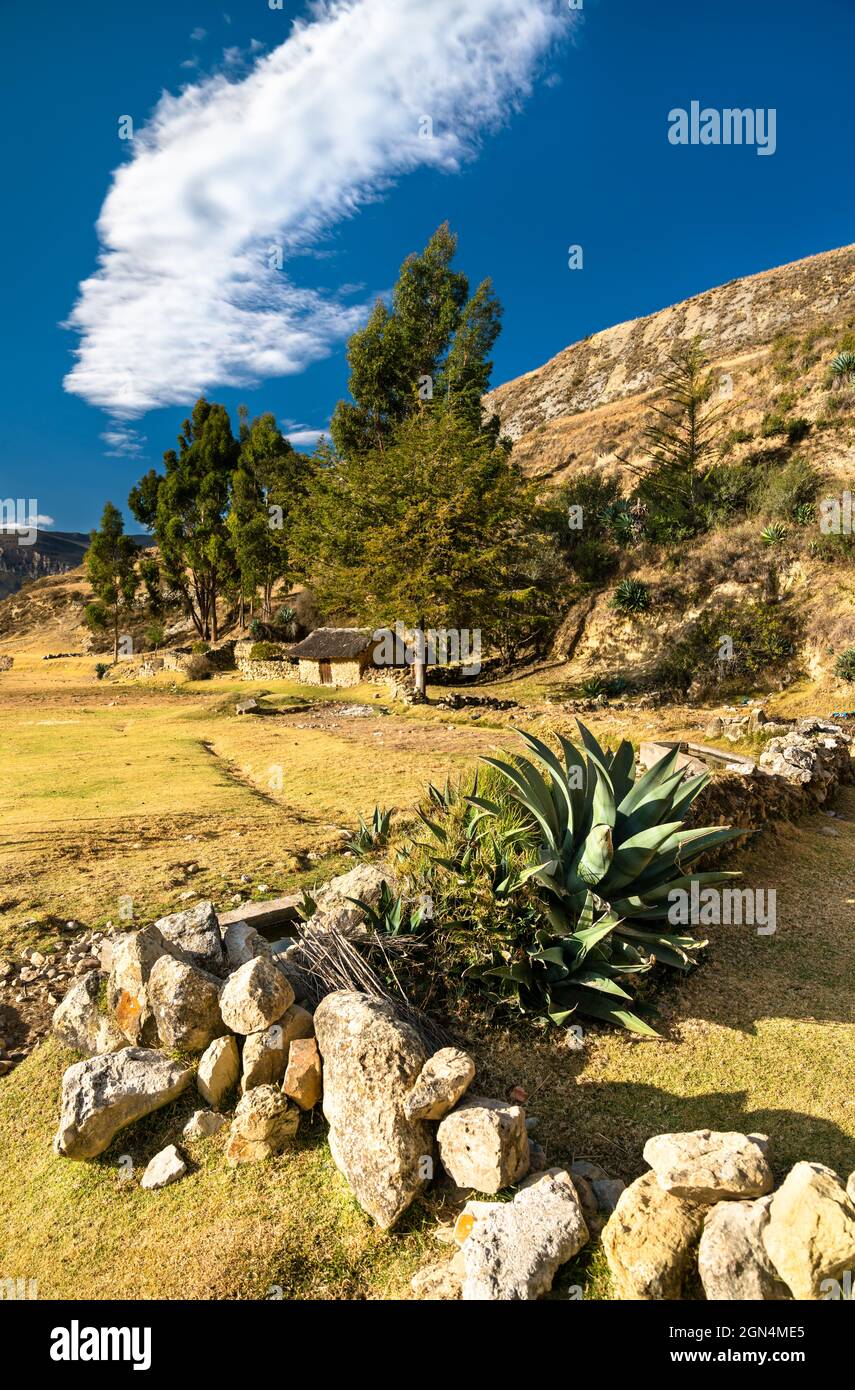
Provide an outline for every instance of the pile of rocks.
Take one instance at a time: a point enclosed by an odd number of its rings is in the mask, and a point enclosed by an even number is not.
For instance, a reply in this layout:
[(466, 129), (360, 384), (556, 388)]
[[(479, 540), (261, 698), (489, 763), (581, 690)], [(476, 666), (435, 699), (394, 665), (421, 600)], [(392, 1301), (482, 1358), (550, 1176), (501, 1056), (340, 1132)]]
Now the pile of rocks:
[(723, 708), (721, 715), (715, 715), (705, 728), (706, 737), (723, 738), (735, 743), (753, 733), (760, 732), (770, 736), (775, 735), (786, 734), (796, 721), (788, 719), (771, 720), (761, 705), (740, 712), (733, 705)]
[(651, 1169), (625, 1189), (601, 1235), (617, 1298), (629, 1300), (680, 1299), (690, 1276), (697, 1270), (707, 1300), (816, 1300), (833, 1296), (834, 1283), (855, 1266), (855, 1173), (846, 1186), (832, 1170), (818, 1163), (798, 1162), (775, 1191), (767, 1136), (704, 1130), (656, 1136), (645, 1145), (644, 1157)]
[[(212, 903), (205, 902), (107, 942), (100, 962), (80, 976), (55, 1011), (52, 1025), (63, 1042), (87, 1055), (67, 1069), (63, 1080), (61, 1114), (54, 1148), (59, 1156), (86, 1160), (104, 1152), (121, 1129), (175, 1099), (194, 1081), (209, 1109), (195, 1112), (182, 1136), (188, 1140), (211, 1135), (223, 1125), (218, 1112), (237, 1086), (242, 1094), (232, 1119), (225, 1151), (230, 1164), (277, 1154), (296, 1133), (301, 1111), (313, 1109), (320, 1097), (321, 1069), (311, 1010), (296, 1001), (293, 987), (272, 956), (270, 946), (253, 927), (238, 921), (221, 930)], [(173, 1144), (152, 1159), (143, 1185), (156, 1188), (181, 1177), (187, 1166)], [(170, 1054), (200, 1055), (196, 1066)]]
[(99, 956), (105, 944), (105, 935), (99, 932), (76, 931), (77, 923), (69, 922), (66, 929), (75, 934), (66, 949), (46, 953), (30, 947), (24, 949), (18, 962), (0, 957), (0, 1076), (5, 1075), (24, 1059), (50, 1030), (52, 1014), (64, 993), (77, 977), (99, 967)]
[(760, 756), (760, 767), (772, 775), (780, 776), (792, 783), (823, 788), (852, 780), (851, 747), (852, 737), (835, 722), (815, 717), (797, 719), (794, 728), (780, 737), (772, 739)]

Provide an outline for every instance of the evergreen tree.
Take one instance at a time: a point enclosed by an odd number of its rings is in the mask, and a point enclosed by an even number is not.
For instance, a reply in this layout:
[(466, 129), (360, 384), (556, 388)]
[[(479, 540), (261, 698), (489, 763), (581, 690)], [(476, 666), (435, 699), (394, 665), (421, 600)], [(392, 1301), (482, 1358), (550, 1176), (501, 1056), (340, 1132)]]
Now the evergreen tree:
[(704, 480), (720, 458), (723, 405), (710, 405), (714, 384), (700, 340), (696, 339), (676, 346), (664, 369), (661, 382), (666, 405), (653, 407), (656, 420), (644, 433), (651, 461), (644, 467), (637, 496), (651, 511), (688, 528), (696, 527)]
[(122, 515), (111, 502), (107, 502), (103, 511), (100, 528), (90, 533), (90, 545), (84, 558), (88, 578), (98, 602), (87, 607), (87, 617), (92, 628), (100, 628), (110, 624), (113, 634), (113, 661), (118, 661), (120, 619), (132, 608), (138, 582), (136, 571), (137, 550), (131, 537), (125, 535)]
[(217, 601), (233, 581), (235, 572), (234, 556), (226, 521), (231, 480), (237, 461), (239, 448), (225, 407), (200, 398), (194, 407), (192, 418), (184, 422), (178, 441), (179, 449), (165, 452), (163, 474), (150, 470), (131, 492), (128, 504), (139, 521), (153, 530), (159, 548), (161, 568), (168, 587), (178, 592), (201, 638), (218, 640)]
[(350, 402), (340, 401), (331, 419), (331, 437), (340, 456), (347, 457), (386, 447), (400, 424), (435, 400), (453, 403), (458, 416), (481, 427), (481, 396), (488, 383), (491, 367), (488, 358), (500, 329), (501, 308), (487, 279), (470, 299), (467, 276), (451, 267), (458, 241), (445, 222), (434, 234), (423, 252), (407, 257), (391, 296), (391, 308), (379, 300), (366, 326), (350, 338), (348, 348)]
[(280, 431), (272, 414), (268, 413), (253, 421), (251, 426), (242, 420), (239, 462), (231, 481), (231, 504), (228, 526), (236, 563), (242, 619), (246, 600), (252, 600), (260, 590), (263, 618), (270, 618), (272, 590), (276, 581), (286, 577), (289, 567), (288, 541), (291, 513), (305, 486), (306, 463)]
[(343, 459), (329, 452), (320, 462), (295, 532), (295, 547), (321, 606), (331, 618), (355, 620), (379, 627), (399, 622), (411, 629), (482, 629), (484, 643), (512, 652), (539, 631), (550, 601), (538, 561), (540, 551), (534, 491), (504, 448), (450, 409), (438, 408), (406, 421), (384, 448)]

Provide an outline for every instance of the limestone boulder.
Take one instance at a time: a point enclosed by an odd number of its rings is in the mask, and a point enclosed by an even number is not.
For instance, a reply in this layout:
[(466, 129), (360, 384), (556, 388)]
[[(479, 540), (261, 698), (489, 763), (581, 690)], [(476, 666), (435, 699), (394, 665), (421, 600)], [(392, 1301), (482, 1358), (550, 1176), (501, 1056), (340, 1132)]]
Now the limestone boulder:
[(131, 1047), (85, 1060), (68, 1067), (63, 1079), (60, 1123), (53, 1146), (59, 1156), (75, 1159), (93, 1158), (107, 1149), (115, 1136), (121, 1129), (177, 1098), (191, 1081), (194, 1072), (154, 1050)]
[(165, 941), (178, 948), (184, 958), (201, 969), (214, 974), (221, 974), (224, 962), (222, 938), (216, 912), (211, 901), (202, 901), (188, 909), (159, 919), (155, 924)]
[(248, 1091), (239, 1102), (232, 1122), (226, 1148), (226, 1160), (233, 1166), (243, 1162), (262, 1161), (278, 1155), (294, 1137), (297, 1131), (300, 1112), (276, 1086), (263, 1084)]
[(224, 985), (220, 997), (220, 1007), (223, 1020), (228, 1030), (244, 1036), (264, 1030), (279, 1019), (294, 1001), (294, 992), (287, 979), (267, 957), (257, 956), (248, 961), (229, 976)]
[(200, 1109), (194, 1112), (183, 1128), (182, 1134), (185, 1139), (191, 1141), (211, 1137), (218, 1132), (227, 1122), (226, 1117), (216, 1111)]
[(855, 1209), (841, 1180), (833, 1170), (817, 1163), (800, 1162), (793, 1167), (770, 1201), (768, 1221), (763, 1230), (763, 1244), (775, 1268), (797, 1300), (817, 1300), (825, 1296), (824, 1281), (837, 1280), (848, 1270), (855, 1270)]
[(465, 1100), (442, 1120), (437, 1129), (437, 1138), (442, 1165), (457, 1186), (491, 1194), (520, 1181), (529, 1170), (530, 1156), (524, 1109), (520, 1105), (483, 1097), (472, 1097)]
[(102, 990), (106, 998), (106, 977), (98, 970), (91, 970), (75, 981), (57, 1007), (52, 1018), (53, 1030), (63, 1043), (88, 1055), (100, 1055), (127, 1047), (127, 1040), (112, 1015), (101, 1008)]
[(166, 953), (182, 960), (180, 949), (166, 943), (158, 928), (152, 925), (134, 932), (130, 932), (114, 938), (107, 994), (107, 1003), (122, 1034), (130, 1043), (152, 1045), (158, 1041), (155, 1021), (148, 1002), (147, 988), (151, 971), (158, 960)]
[(395, 877), (389, 868), (366, 862), (358, 864), (351, 870), (334, 878), (312, 892), (311, 896), (316, 905), (316, 911), (303, 930), (309, 931), (334, 929), (347, 934), (360, 930), (365, 920), (365, 911), (350, 899), (357, 899), (375, 908), (379, 901), (384, 882), (388, 884), (390, 891), (396, 892)]
[(229, 923), (222, 935), (222, 943), (227, 971), (231, 972), (258, 956), (272, 957), (270, 945), (253, 926), (244, 921)]
[(469, 1055), (457, 1048), (449, 1047), (440, 1050), (429, 1057), (405, 1103), (405, 1112), (408, 1118), (439, 1121), (457, 1104), (475, 1077), (475, 1064)]
[(225, 1031), (219, 1005), (221, 981), (192, 964), (164, 955), (153, 966), (147, 986), (148, 1005), (154, 1017), (158, 1036), (163, 1047), (192, 1051), (204, 1051), (214, 1039)]
[(197, 1077), (197, 1088), (204, 1101), (215, 1109), (220, 1109), (225, 1099), (236, 1085), (240, 1072), (240, 1056), (236, 1040), (232, 1035), (217, 1037), (205, 1051), (199, 1062)]
[(789, 1290), (778, 1275), (765, 1249), (763, 1232), (768, 1223), (771, 1197), (767, 1196), (753, 1201), (724, 1201), (713, 1206), (706, 1217), (698, 1251), (699, 1272), (707, 1301), (735, 1300), (746, 1301), (786, 1300), (790, 1297)]
[(652, 1137), (644, 1147), (643, 1156), (654, 1172), (663, 1189), (685, 1199), (712, 1204), (723, 1200), (756, 1198), (769, 1193), (774, 1185), (773, 1173), (767, 1157), (768, 1141), (767, 1136), (699, 1130), (691, 1132), (666, 1134)]
[(321, 1059), (316, 1039), (311, 1037), (293, 1039), (289, 1047), (287, 1067), (282, 1085), (283, 1092), (296, 1103), (301, 1110), (309, 1111), (321, 1100), (322, 1088)]
[(617, 1299), (632, 1301), (649, 1301), (680, 1298), (684, 1279), (693, 1261), (694, 1253), (703, 1226), (705, 1207), (664, 1190), (653, 1171), (645, 1174), (627, 1187), (602, 1232), (602, 1244), (609, 1266)]
[(280, 1085), (283, 1081), (287, 1064), (288, 1048), (281, 1026), (277, 1023), (264, 1030), (249, 1035), (243, 1040), (242, 1059), (241, 1090), (243, 1094), (260, 1085)]
[(462, 1247), (465, 1270), (462, 1291), (463, 1301), (506, 1301), (535, 1300), (550, 1290), (558, 1268), (577, 1253), (588, 1240), (589, 1235), (572, 1179), (565, 1171), (552, 1169), (538, 1176), (521, 1189), (510, 1203), (492, 1204), (481, 1220), (476, 1220)]
[(141, 1187), (148, 1190), (158, 1190), (172, 1184), (187, 1173), (187, 1165), (175, 1145), (169, 1145), (152, 1158), (146, 1168), (141, 1183)]
[(407, 1118), (404, 1102), (426, 1060), (428, 1051), (413, 1028), (396, 1018), (392, 1005), (357, 992), (339, 991), (325, 996), (314, 1014), (315, 1031), (323, 1065), (323, 1112), (329, 1124), (329, 1144), (335, 1164), (347, 1179), (359, 1204), (384, 1230), (391, 1227), (433, 1174), (434, 1136), (427, 1122)]

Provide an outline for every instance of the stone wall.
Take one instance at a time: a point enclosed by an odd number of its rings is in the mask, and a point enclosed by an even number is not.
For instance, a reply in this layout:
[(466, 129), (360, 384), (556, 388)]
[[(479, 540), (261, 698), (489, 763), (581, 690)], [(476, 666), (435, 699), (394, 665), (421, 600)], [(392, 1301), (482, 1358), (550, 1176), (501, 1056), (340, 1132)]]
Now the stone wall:
[[(359, 685), (365, 677), (365, 663), (359, 660), (350, 661), (331, 661), (331, 681), (326, 683), (336, 688), (351, 687)], [(323, 685), (320, 675), (320, 665), (317, 660), (298, 660), (296, 675), (298, 680), (303, 683), (315, 686)]]
[(296, 680), (296, 664), (289, 660), (255, 661), (240, 656), (237, 660), (237, 669), (244, 678), (250, 680)]

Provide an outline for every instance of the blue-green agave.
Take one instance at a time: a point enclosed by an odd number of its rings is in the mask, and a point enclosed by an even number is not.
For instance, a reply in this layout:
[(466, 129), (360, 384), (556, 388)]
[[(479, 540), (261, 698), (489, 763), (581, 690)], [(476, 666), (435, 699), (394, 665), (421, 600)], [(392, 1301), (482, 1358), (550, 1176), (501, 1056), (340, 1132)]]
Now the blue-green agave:
[[(538, 1006), (555, 1023), (564, 1023), (575, 1010), (650, 1034), (655, 1031), (626, 1007), (633, 1000), (618, 978), (649, 970), (656, 961), (683, 970), (693, 962), (690, 953), (707, 943), (667, 929), (670, 891), (720, 883), (737, 875), (722, 871), (690, 872), (691, 865), (705, 854), (746, 831), (726, 828), (686, 828), (683, 817), (709, 779), (708, 773), (687, 778), (676, 766), (679, 750), (673, 749), (636, 780), (634, 747), (624, 739), (614, 752), (604, 750), (586, 727), (579, 722), (584, 752), (559, 735), (561, 757), (535, 736), (518, 730), (534, 760), (519, 755), (510, 762), (490, 757), (484, 760), (509, 782), (512, 794), (531, 816), (538, 845), (536, 859), (516, 875), (513, 889), (531, 880), (549, 927), (538, 927), (531, 947), (511, 959), (497, 960), (478, 974), (497, 976), (515, 989), (522, 1007)], [(500, 805), (475, 795), (469, 799), (478, 810), (473, 824), (501, 815)]]

